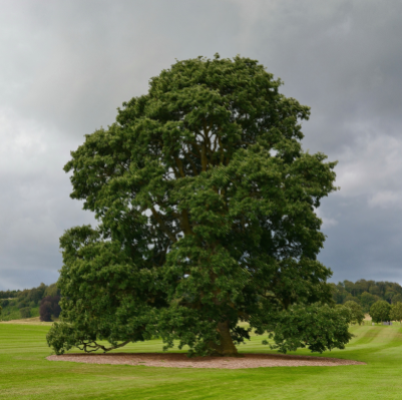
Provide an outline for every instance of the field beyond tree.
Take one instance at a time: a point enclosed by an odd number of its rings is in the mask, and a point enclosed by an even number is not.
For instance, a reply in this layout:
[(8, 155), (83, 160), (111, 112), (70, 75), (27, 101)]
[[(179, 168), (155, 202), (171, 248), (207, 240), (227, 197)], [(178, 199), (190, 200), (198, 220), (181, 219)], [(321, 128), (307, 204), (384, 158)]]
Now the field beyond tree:
[[(51, 353), (44, 339), (50, 326), (39, 326), (26, 324), (18, 325), (4, 323), (0, 325), (0, 391), (2, 399), (81, 399), (187, 399), (234, 399), (238, 400), (287, 399), (335, 399), (339, 398), (362, 399), (399, 399), (402, 388), (400, 377), (402, 373), (402, 330), (399, 325), (387, 326), (355, 326), (350, 329), (356, 336), (345, 349), (326, 352), (322, 356), (351, 359), (368, 363), (364, 365), (337, 367), (302, 367), (264, 368), (241, 370), (223, 370), (159, 368), (140, 366), (99, 365), (64, 362), (50, 362), (45, 359)], [(130, 344), (124, 349), (128, 352), (160, 352), (163, 344), (158, 339), (142, 343)], [(249, 344), (239, 346), (239, 352), (269, 352), (266, 346), (261, 346), (261, 337), (252, 335)], [(295, 354), (312, 355), (308, 350), (298, 350)]]

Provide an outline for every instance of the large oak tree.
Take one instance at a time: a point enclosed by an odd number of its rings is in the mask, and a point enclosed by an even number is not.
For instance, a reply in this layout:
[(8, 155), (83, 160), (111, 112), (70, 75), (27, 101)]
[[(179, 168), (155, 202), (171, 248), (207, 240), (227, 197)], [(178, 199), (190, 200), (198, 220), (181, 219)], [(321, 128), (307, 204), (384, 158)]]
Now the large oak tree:
[[(150, 80), (149, 93), (124, 103), (113, 125), (90, 134), (65, 166), (65, 172), (72, 172), (72, 198), (84, 201), (84, 209), (94, 212), (100, 224), (96, 229), (86, 226), (69, 229), (61, 238), (64, 263), (58, 285), (62, 295), (62, 322), (54, 326), (48, 336), (48, 341), (58, 354), (74, 345), (87, 350), (108, 349), (157, 336), (163, 339), (167, 348), (176, 343), (189, 346), (193, 354), (237, 355), (236, 345), (247, 339), (251, 328), (257, 333), (270, 335), (271, 345), (282, 351), (307, 346), (314, 351), (343, 346), (350, 338), (347, 328), (348, 314), (330, 307), (331, 293), (326, 281), (332, 272), (316, 259), (325, 239), (316, 212), (322, 198), (334, 190), (334, 162), (326, 162), (323, 153), (311, 154), (302, 150), (301, 120), (309, 118), (309, 108), (279, 93), (280, 83), (256, 61), (247, 58), (221, 59), (217, 54), (213, 60), (201, 58), (180, 61)], [(101, 345), (98, 340), (108, 340), (111, 346)]]

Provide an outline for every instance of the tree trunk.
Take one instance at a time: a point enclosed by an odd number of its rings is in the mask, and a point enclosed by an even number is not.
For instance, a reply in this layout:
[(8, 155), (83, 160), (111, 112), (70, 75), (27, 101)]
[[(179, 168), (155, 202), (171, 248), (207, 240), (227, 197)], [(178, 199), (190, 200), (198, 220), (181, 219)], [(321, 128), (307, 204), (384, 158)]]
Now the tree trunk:
[(220, 344), (219, 345), (212, 343), (210, 347), (212, 352), (212, 355), (221, 356), (231, 357), (235, 357), (239, 356), (239, 355), (231, 337), (227, 321), (222, 323), (218, 323), (217, 328), (219, 335)]

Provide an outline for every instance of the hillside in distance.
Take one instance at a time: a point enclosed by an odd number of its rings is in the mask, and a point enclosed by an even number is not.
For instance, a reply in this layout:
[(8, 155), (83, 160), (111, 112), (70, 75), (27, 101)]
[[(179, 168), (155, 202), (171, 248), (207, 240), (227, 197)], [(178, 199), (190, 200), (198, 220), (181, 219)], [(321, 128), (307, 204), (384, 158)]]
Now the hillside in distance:
[(402, 287), (399, 283), (383, 281), (377, 281), (361, 279), (354, 283), (350, 281), (346, 280), (337, 284), (333, 283), (330, 283), (333, 291), (333, 298), (336, 304), (343, 304), (347, 301), (354, 301), (361, 305), (364, 312), (368, 312), (372, 304), (379, 300), (385, 300), (391, 304), (394, 304), (398, 302), (402, 302)]
[(60, 296), (56, 283), (49, 285), (42, 283), (39, 286), (31, 289), (0, 291), (0, 306), (3, 308), (0, 316), (0, 320), (6, 321), (40, 316), (39, 315), (39, 307), (42, 299), (49, 296)]

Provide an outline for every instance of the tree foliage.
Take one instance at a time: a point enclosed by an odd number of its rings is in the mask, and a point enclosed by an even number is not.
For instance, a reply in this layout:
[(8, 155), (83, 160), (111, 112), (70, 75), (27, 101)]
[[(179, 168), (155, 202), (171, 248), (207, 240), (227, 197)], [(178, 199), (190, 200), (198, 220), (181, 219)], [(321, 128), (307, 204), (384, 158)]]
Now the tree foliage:
[(398, 303), (392, 304), (390, 314), (390, 319), (393, 321), (397, 321), (401, 323), (402, 319), (402, 303), (400, 302), (396, 302)]
[[(77, 227), (67, 230), (60, 240), (64, 263), (58, 284), (61, 291), (62, 321), (49, 332), (48, 341), (58, 354), (73, 346), (100, 348), (99, 340), (108, 340), (112, 348), (131, 341), (145, 340), (157, 335), (171, 348), (175, 340), (195, 354), (236, 355), (236, 344), (248, 339), (251, 327), (261, 334), (272, 334), (280, 350), (307, 345), (314, 351), (343, 346), (349, 339), (346, 317), (328, 307), (312, 306), (331, 302), (331, 292), (326, 280), (332, 272), (316, 259), (325, 239), (320, 229), (321, 223), (315, 212), (322, 198), (334, 190), (334, 162), (326, 162), (323, 153), (311, 154), (302, 150), (301, 120), (309, 119), (309, 108), (279, 93), (280, 80), (276, 80), (258, 62), (246, 58), (222, 59), (218, 55), (212, 60), (202, 58), (180, 61), (150, 80), (149, 93), (124, 103), (113, 125), (90, 134), (65, 166), (65, 172), (72, 172), (72, 198), (84, 201), (84, 209), (94, 212), (100, 224), (96, 229), (89, 226)], [(323, 332), (323, 314), (331, 321), (327, 337)], [(248, 321), (250, 329), (241, 328), (238, 321)], [(320, 323), (311, 323), (316, 316)]]
[(365, 317), (364, 313), (360, 305), (354, 301), (347, 301), (344, 305), (345, 307), (349, 309), (351, 314), (350, 317), (350, 321), (352, 324), (356, 324), (356, 323), (360, 325), (363, 321)]
[(29, 307), (22, 307), (24, 308), (20, 308), (20, 315), (22, 319), (29, 318), (31, 317), (31, 308)]
[(330, 285), (332, 289), (333, 297), (334, 301), (338, 304), (343, 304), (347, 301), (354, 301), (362, 306), (363, 312), (369, 312), (371, 305), (380, 300), (385, 300), (389, 303), (393, 304), (402, 301), (402, 288), (399, 283), (383, 281), (377, 281), (361, 279), (359, 281), (353, 282), (346, 280), (337, 284), (331, 283)]
[(21, 290), (7, 290), (5, 291), (0, 291), (0, 299), (6, 299), (13, 298), (17, 297), (17, 296), (20, 291)]
[(373, 304), (370, 309), (370, 315), (373, 321), (373, 322), (378, 323), (384, 321), (390, 321), (390, 317), (391, 307), (389, 303), (388, 302), (384, 300), (380, 300)]
[(39, 313), (40, 315), (40, 320), (43, 321), (51, 321), (59, 317), (61, 310), (59, 303), (60, 299), (60, 296), (55, 295), (53, 296), (47, 296), (42, 299), (40, 303)]
[[(348, 324), (351, 320), (350, 310), (345, 307), (333, 308), (326, 305), (325, 306), (315, 304), (307, 306), (295, 305), (278, 315), (278, 319), (269, 330), (271, 333), (268, 338), (272, 339), (270, 347), (284, 353), (306, 347), (315, 352), (321, 352), (335, 348), (343, 349), (351, 337), (347, 328)], [(271, 342), (266, 341), (267, 345)]]

